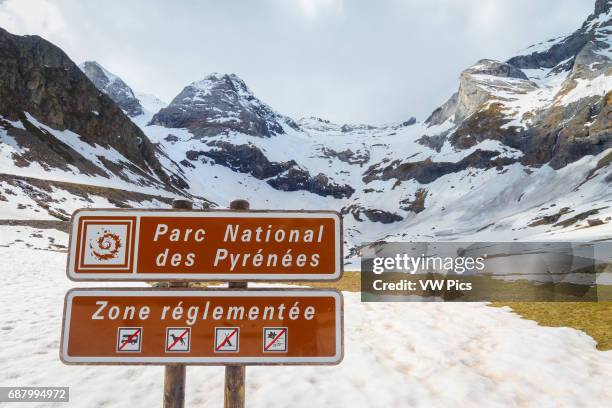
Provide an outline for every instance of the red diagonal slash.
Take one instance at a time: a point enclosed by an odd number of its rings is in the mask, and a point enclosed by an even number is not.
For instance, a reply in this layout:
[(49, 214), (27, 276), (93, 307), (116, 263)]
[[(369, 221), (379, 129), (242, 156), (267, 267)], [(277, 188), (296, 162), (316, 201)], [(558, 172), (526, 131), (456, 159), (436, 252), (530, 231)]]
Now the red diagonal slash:
[(168, 348), (169, 351), (171, 349), (188, 333), (189, 329), (185, 329), (185, 331), (177, 338), (174, 341)]
[(216, 351), (220, 351), (220, 350), (238, 331), (238, 329), (234, 329), (223, 341), (220, 345), (216, 347)]
[(278, 335), (266, 346), (264, 350), (267, 351), (286, 331), (286, 329), (282, 329)]
[(140, 329), (137, 329), (134, 333), (127, 338), (124, 343), (121, 344), (119, 348), (120, 351), (135, 337), (140, 334)]

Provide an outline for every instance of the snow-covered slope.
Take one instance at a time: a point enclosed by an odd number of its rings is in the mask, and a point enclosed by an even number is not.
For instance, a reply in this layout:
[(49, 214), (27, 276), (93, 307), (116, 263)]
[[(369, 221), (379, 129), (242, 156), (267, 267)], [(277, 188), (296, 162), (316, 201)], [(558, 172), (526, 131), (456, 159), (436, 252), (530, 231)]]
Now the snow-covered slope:
[[(609, 381), (612, 376), (612, 351), (597, 351), (593, 338), (575, 329), (542, 327), (513, 313), (509, 308), (495, 308), (482, 304), (406, 303), (362, 303), (358, 294), (345, 292), (345, 358), (340, 366), (287, 366), (249, 367), (247, 371), (246, 394), (248, 407), (282, 408), (289, 407), (442, 407), (451, 406), (474, 407), (606, 407), (612, 397)], [(37, 228), (0, 226), (0, 257), (12, 267), (5, 271), (3, 284), (0, 288), (0, 332), (2, 336), (0, 383), (4, 386), (39, 386), (52, 384), (70, 387), (70, 405), (78, 407), (153, 407), (161, 404), (163, 389), (163, 369), (159, 367), (83, 366), (65, 366), (56, 356), (60, 341), (61, 305), (70, 282), (65, 277), (65, 252), (55, 252), (67, 246), (67, 234)], [(185, 405), (192, 407), (218, 407), (223, 405), (223, 367), (188, 367)], [(94, 284), (80, 283), (79, 286), (100, 286), (99, 282)]]

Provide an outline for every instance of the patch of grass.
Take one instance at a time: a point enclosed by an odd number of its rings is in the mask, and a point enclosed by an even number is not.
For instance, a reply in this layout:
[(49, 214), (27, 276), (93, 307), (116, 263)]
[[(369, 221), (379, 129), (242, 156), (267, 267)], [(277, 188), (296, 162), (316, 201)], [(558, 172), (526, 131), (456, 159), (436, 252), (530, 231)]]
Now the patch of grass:
[[(326, 288), (334, 288), (341, 291), (356, 292), (360, 292), (360, 272), (344, 272), (343, 277), (337, 282), (282, 282), (286, 284), (291, 285)], [(221, 285), (225, 282), (199, 282), (190, 284), (191, 287), (203, 287)]]
[(502, 302), (495, 302), (490, 305), (496, 307), (508, 306), (523, 318), (535, 321), (542, 326), (553, 327), (570, 327), (583, 331), (595, 339), (599, 350), (612, 350), (612, 302)]
[(292, 282), (289, 284), (304, 286), (324, 288), (335, 288), (341, 291), (356, 292), (361, 292), (361, 285), (360, 272), (344, 272), (343, 276), (339, 281), (335, 282)]

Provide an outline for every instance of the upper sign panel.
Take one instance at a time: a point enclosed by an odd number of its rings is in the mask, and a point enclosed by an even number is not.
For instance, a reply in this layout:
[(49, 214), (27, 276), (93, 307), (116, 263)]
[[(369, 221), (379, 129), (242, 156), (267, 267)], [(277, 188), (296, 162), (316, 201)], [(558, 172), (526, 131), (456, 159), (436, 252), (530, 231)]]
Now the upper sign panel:
[(71, 280), (137, 280), (141, 281), (186, 280), (192, 281), (215, 280), (245, 281), (312, 280), (338, 280), (342, 273), (342, 221), (339, 213), (324, 211), (307, 212), (277, 211), (214, 211), (140, 210), (78, 210), (72, 217), (67, 273)]

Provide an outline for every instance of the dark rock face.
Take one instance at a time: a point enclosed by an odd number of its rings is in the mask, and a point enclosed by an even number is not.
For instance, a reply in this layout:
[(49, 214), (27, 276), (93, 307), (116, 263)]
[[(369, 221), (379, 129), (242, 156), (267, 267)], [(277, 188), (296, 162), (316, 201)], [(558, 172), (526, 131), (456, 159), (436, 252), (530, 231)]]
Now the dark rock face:
[(553, 68), (563, 61), (576, 55), (592, 37), (589, 33), (579, 30), (560, 42), (555, 44), (548, 50), (541, 52), (534, 52), (528, 55), (516, 56), (506, 62), (518, 68), (523, 69)]
[(281, 174), (274, 178), (266, 181), (267, 183), (276, 189), (283, 191), (294, 191), (303, 190), (323, 196), (331, 196), (338, 199), (351, 197), (355, 190), (351, 187), (347, 185), (339, 185), (330, 180), (327, 176), (321, 173), (315, 176), (311, 176), (307, 171), (299, 168), (291, 168), (285, 173)]
[(341, 130), (343, 133), (347, 133), (357, 131), (363, 131), (372, 130), (376, 129), (376, 127), (371, 125), (357, 124), (345, 124), (341, 126)]
[(447, 139), (447, 132), (440, 134), (431, 136), (425, 135), (418, 139), (417, 142), (422, 145), (426, 146), (435, 151), (440, 152), (443, 146)]
[(369, 151), (365, 150), (358, 150), (354, 153), (351, 149), (347, 149), (339, 152), (329, 148), (323, 147), (321, 150), (323, 157), (336, 158), (341, 161), (350, 164), (362, 165), (370, 161), (370, 155)]
[(594, 209), (578, 214), (566, 220), (554, 224), (555, 227), (561, 227), (566, 228), (575, 224), (580, 221), (586, 220), (588, 218), (599, 213), (601, 211), (609, 208), (608, 206)]
[[(519, 161), (524, 164), (538, 166), (548, 163), (552, 168), (559, 169), (587, 155), (596, 155), (612, 146), (612, 91), (604, 97), (587, 98), (578, 102), (564, 106), (555, 106), (541, 113), (532, 126), (526, 129), (507, 126), (508, 121), (503, 114), (503, 107), (498, 103), (492, 103), (486, 108), (472, 115), (457, 126), (448, 138), (453, 147), (460, 149), (470, 148), (485, 140), (496, 140), (507, 146), (521, 151), (524, 155)], [(420, 139), (421, 143), (438, 150), (447, 138), (444, 134), (436, 137), (427, 136)]]
[[(260, 149), (252, 145), (234, 145), (227, 142), (215, 141), (208, 144), (217, 148), (216, 149), (197, 153), (215, 160), (215, 164), (219, 164), (241, 173), (247, 173), (261, 180), (277, 176), (295, 166), (296, 162), (292, 160), (291, 161), (278, 163), (269, 161)], [(188, 159), (195, 160), (192, 152), (188, 152)]]
[(11, 123), (0, 119), (0, 128), (6, 130), (8, 134), (16, 140), (20, 147), (25, 148), (24, 152), (19, 155), (13, 154), (12, 158), (16, 166), (21, 167), (27, 167), (33, 162), (38, 162), (45, 170), (60, 169), (64, 171), (70, 171), (68, 164), (76, 167), (83, 175), (107, 177), (105, 172), (74, 150), (69, 146), (55, 138), (47, 132), (40, 129), (29, 122), (24, 114), (20, 113), (18, 116), (26, 130), (17, 127), (13, 127)]
[(187, 159), (193, 161), (199, 160), (201, 156), (209, 157), (217, 164), (222, 165), (240, 173), (246, 173), (266, 182), (275, 189), (283, 191), (306, 191), (323, 196), (331, 196), (335, 198), (348, 198), (354, 193), (354, 189), (346, 184), (342, 186), (335, 183), (323, 174), (313, 176), (307, 171), (299, 167), (297, 163), (293, 160), (285, 162), (271, 162), (260, 149), (252, 145), (234, 145), (230, 143), (221, 141), (212, 141), (207, 144), (215, 148), (207, 151), (187, 151)]
[(612, 0), (596, 0), (595, 9), (595, 15), (597, 15), (607, 13), (612, 9)]
[(382, 163), (370, 167), (364, 174), (363, 180), (367, 183), (376, 180), (384, 180), (395, 179), (399, 181), (404, 181), (413, 179), (422, 184), (428, 184), (447, 174), (454, 173), (470, 168), (477, 168), (481, 169), (498, 168), (511, 164), (517, 161), (516, 159), (498, 157), (501, 153), (490, 151), (484, 151), (479, 149), (458, 162), (434, 162), (429, 159), (423, 161), (402, 163), (398, 160), (392, 162), (386, 166)]
[(344, 215), (350, 214), (353, 215), (354, 219), (361, 222), (366, 221), (360, 216), (363, 215), (372, 222), (376, 222), (384, 224), (390, 224), (397, 221), (401, 221), (404, 219), (400, 215), (377, 209), (367, 209), (359, 205), (353, 204), (342, 209), (341, 212)]
[(420, 188), (415, 193), (413, 200), (407, 199), (400, 201), (400, 208), (406, 211), (410, 211), (418, 214), (419, 213), (425, 210), (425, 201), (428, 194), (428, 190)]
[(557, 223), (560, 218), (564, 215), (573, 212), (569, 207), (565, 207), (560, 209), (557, 213), (551, 215), (545, 216), (540, 217), (527, 225), (530, 227), (535, 227), (543, 225), (549, 225)]
[[(547, 163), (555, 169), (559, 169), (588, 155), (596, 155), (612, 147), (612, 90), (603, 98), (588, 98), (577, 103), (555, 108), (546, 113), (537, 125), (527, 130), (523, 136), (526, 143), (522, 150), (526, 152), (522, 161), (526, 164), (533, 164), (537, 165)], [(591, 122), (590, 126), (584, 125)], [(559, 118), (565, 118), (561, 122)]]
[(451, 117), (453, 116), (457, 109), (459, 93), (457, 92), (450, 97), (448, 101), (438, 108), (434, 110), (430, 116), (426, 119), (426, 123), (430, 126), (437, 126), (442, 124)]
[(574, 57), (584, 48), (587, 43), (596, 39), (595, 33), (592, 29), (591, 23), (600, 15), (607, 13), (612, 9), (612, 0), (597, 0), (595, 6), (594, 12), (585, 22), (582, 27), (567, 37), (557, 40), (548, 40), (553, 45), (545, 51), (537, 51), (527, 55), (516, 56), (506, 62), (518, 68), (523, 69), (553, 68), (560, 64), (561, 62)]
[(503, 78), (512, 78), (528, 80), (528, 78), (523, 71), (508, 63), (502, 63), (497, 61), (484, 59), (486, 60), (481, 60), (474, 66), (463, 72), (472, 75), (488, 75)]
[(277, 114), (268, 106), (255, 97), (242, 80), (234, 74), (228, 75), (212, 74), (201, 81), (195, 82), (184, 88), (166, 108), (160, 110), (151, 120), (151, 124), (174, 128), (185, 128), (198, 137), (212, 136), (233, 131), (255, 136), (266, 137), (285, 133), (281, 124), (283, 121), (296, 129), (298, 125), (294, 122)]
[(412, 126), (416, 124), (417, 123), (417, 119), (414, 117), (412, 117), (407, 120), (401, 123), (401, 126), (404, 127)]
[(450, 135), (449, 140), (454, 147), (461, 149), (467, 149), (487, 139), (499, 141), (508, 146), (522, 150), (524, 142), (524, 138), (517, 138), (517, 130), (511, 127), (507, 128), (503, 127), (508, 121), (502, 114), (503, 107), (498, 103), (491, 103), (489, 107), (474, 114), (461, 123), (457, 130)]
[(15, 36), (0, 28), (0, 115), (12, 121), (21, 121), (27, 131), (12, 128), (7, 131), (14, 136), (20, 145), (29, 145), (37, 150), (29, 152), (33, 159), (54, 168), (72, 164), (89, 175), (96, 172), (80, 154), (28, 121), (23, 112), (27, 112), (43, 124), (60, 131), (69, 130), (80, 135), (83, 142), (114, 148), (134, 164), (136, 173), (151, 180), (154, 172), (168, 187), (172, 183), (155, 156), (155, 147), (140, 130), (109, 97), (99, 91), (62, 50), (38, 36)]
[(94, 61), (87, 61), (79, 66), (85, 74), (94, 84), (97, 88), (109, 96), (128, 116), (133, 117), (143, 114), (143, 108), (140, 102), (135, 95), (132, 89), (120, 78), (104, 69), (101, 65)]

